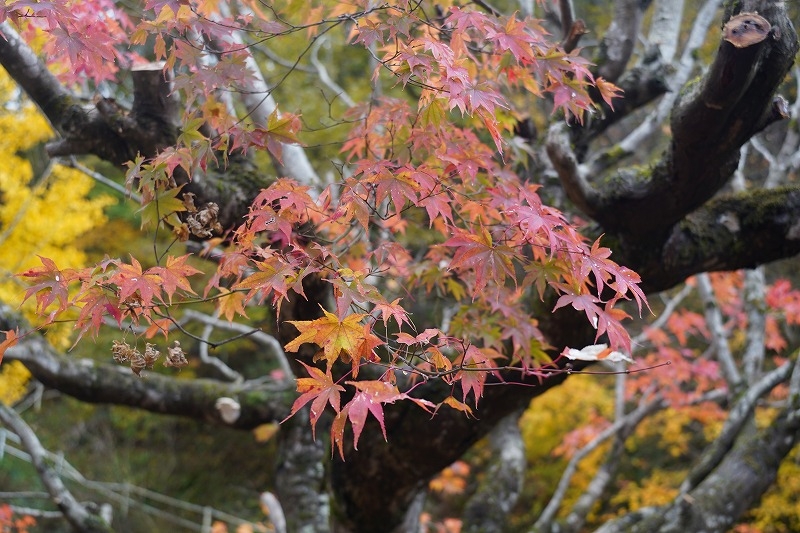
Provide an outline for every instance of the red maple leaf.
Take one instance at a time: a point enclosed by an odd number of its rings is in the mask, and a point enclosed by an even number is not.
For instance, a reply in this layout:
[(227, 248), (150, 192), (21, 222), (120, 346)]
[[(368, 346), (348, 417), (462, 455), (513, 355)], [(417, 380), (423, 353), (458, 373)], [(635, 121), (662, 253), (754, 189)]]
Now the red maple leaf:
[(167, 256), (166, 267), (155, 267), (148, 269), (149, 273), (160, 276), (164, 292), (168, 295), (169, 301), (171, 304), (174, 292), (179, 288), (191, 294), (195, 294), (191, 287), (187, 277), (196, 274), (202, 273), (201, 271), (185, 263), (190, 256), (188, 254), (180, 257)]
[(473, 345), (468, 347), (460, 361), (456, 362), (461, 365), (462, 370), (456, 375), (456, 379), (460, 379), (464, 403), (469, 392), (473, 392), (475, 405), (477, 406), (478, 400), (482, 395), (487, 374), (491, 369), (497, 367), (492, 360), (503, 356), (494, 350), (488, 349), (481, 349)]
[(380, 313), (383, 322), (385, 327), (388, 327), (388, 322), (390, 318), (394, 318), (399, 328), (402, 327), (403, 323), (411, 324), (407, 311), (399, 304), (401, 298), (398, 298), (390, 303), (386, 302), (382, 302), (375, 305), (372, 313)]
[(340, 455), (344, 460), (343, 447), (344, 429), (347, 418), (351, 423), (354, 435), (354, 447), (357, 451), (358, 441), (365, 425), (368, 414), (372, 413), (380, 425), (384, 438), (387, 438), (384, 420), (384, 413), (382, 404), (393, 403), (398, 400), (410, 400), (429, 412), (435, 407), (431, 402), (410, 397), (405, 393), (400, 393), (396, 386), (381, 380), (372, 380), (368, 381), (351, 381), (345, 382), (359, 390), (351, 401), (339, 412), (332, 426), (332, 439), (339, 449)]
[(323, 373), (320, 369), (307, 365), (301, 361), (310, 377), (297, 379), (297, 392), (302, 393), (293, 403), (289, 417), (293, 416), (296, 412), (310, 401), (312, 401), (310, 416), (312, 430), (315, 434), (315, 426), (326, 406), (330, 404), (338, 414), (340, 410), (340, 395), (345, 389), (334, 382), (330, 370)]
[(75, 326), (75, 328), (80, 330), (75, 343), (79, 341), (87, 331), (92, 331), (92, 336), (96, 336), (104, 322), (103, 320), (106, 315), (111, 315), (121, 326), (122, 316), (122, 312), (119, 308), (119, 301), (116, 296), (110, 295), (110, 291), (95, 285), (82, 291), (76, 302), (81, 306), (81, 310)]
[(514, 276), (514, 270), (512, 261), (516, 256), (514, 250), (508, 246), (495, 244), (490, 233), (483, 226), (475, 233), (468, 233), (462, 230), (458, 230), (456, 235), (444, 243), (445, 246), (455, 247), (456, 251), (450, 265), (450, 269), (471, 270), (475, 273), (475, 281), (474, 294), (477, 295), (486, 285), (490, 280), (502, 286), (507, 276)]
[(119, 298), (120, 302), (125, 302), (137, 292), (142, 306), (147, 307), (151, 306), (155, 297), (161, 300), (162, 280), (160, 276), (149, 271), (143, 272), (141, 265), (136, 259), (132, 257), (131, 264), (127, 264), (121, 261), (113, 261), (118, 270), (108, 279), (109, 283), (116, 284), (119, 288)]
[(33, 283), (24, 294), (23, 302), (35, 294), (37, 303), (37, 313), (44, 316), (46, 308), (57, 300), (59, 304), (58, 309), (51, 314), (51, 319), (55, 314), (65, 311), (68, 306), (68, 283), (72, 276), (71, 271), (61, 271), (51, 259), (39, 256), (44, 267), (33, 268), (18, 275), (31, 279)]

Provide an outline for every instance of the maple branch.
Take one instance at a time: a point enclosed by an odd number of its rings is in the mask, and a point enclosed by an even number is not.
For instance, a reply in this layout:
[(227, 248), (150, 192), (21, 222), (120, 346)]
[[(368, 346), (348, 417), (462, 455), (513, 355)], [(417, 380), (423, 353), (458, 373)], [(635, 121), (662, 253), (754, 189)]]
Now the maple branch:
[(647, 39), (648, 44), (657, 48), (661, 59), (667, 63), (671, 63), (676, 53), (681, 33), (681, 25), (684, 8), (684, 0), (654, 0), (655, 5)]
[(8, 22), (4, 20), (0, 25), (0, 63), (9, 74), (41, 110), (56, 130), (60, 129), (62, 123), (64, 110), (74, 104), (73, 97), (38, 58), (34, 51), (24, 42), (18, 33)]
[(25, 449), (31, 457), (31, 461), (51, 499), (59, 508), (64, 517), (76, 532), (89, 533), (108, 533), (113, 531), (107, 522), (98, 515), (92, 514), (83, 503), (78, 502), (62, 481), (56, 470), (47, 464), (46, 459), (47, 452), (32, 429), (25, 422), (12, 408), (0, 403), (0, 422), (16, 433)]
[(341, 99), (344, 104), (348, 107), (355, 107), (356, 103), (343, 88), (332, 79), (327, 68), (319, 59), (319, 50), (326, 41), (326, 36), (315, 41), (309, 53), (309, 60), (313, 67), (316, 74), (321, 82), (326, 86), (333, 91), (336, 96)]
[(562, 37), (560, 44), (563, 49), (567, 52), (573, 51), (577, 46), (582, 36), (588, 33), (585, 22), (581, 19), (576, 19), (572, 0), (559, 0), (558, 4), (559, 10), (559, 20), (561, 25)]
[[(667, 80), (669, 90), (662, 98), (655, 109), (631, 132), (622, 140), (611, 147), (591, 156), (587, 163), (587, 174), (594, 176), (599, 176), (606, 170), (620, 161), (634, 154), (638, 148), (649, 141), (656, 135), (661, 134), (661, 126), (668, 116), (679, 94), (679, 90), (692, 76), (697, 60), (697, 51), (705, 42), (708, 30), (715, 19), (719, 3), (719, 0), (707, 0), (698, 12), (681, 56), (675, 71)], [(623, 84), (625, 77), (619, 82), (624, 90)], [(658, 60), (653, 65), (658, 65), (662, 60)], [(627, 92), (623, 101), (628, 98)]]
[[(586, 117), (583, 127), (573, 127), (571, 133), (578, 153), (583, 154), (588, 144), (611, 126), (666, 93), (670, 90), (669, 75), (672, 67), (659, 56), (657, 49), (651, 49), (643, 58), (639, 64), (625, 72), (617, 83), (618, 87), (622, 90), (623, 97), (613, 100), (613, 108), (604, 101), (596, 88), (590, 88), (589, 92), (599, 112)], [(606, 150), (594, 158), (602, 157), (605, 163), (623, 156), (619, 151), (620, 145), (614, 145), (615, 151)], [(596, 175), (598, 168), (592, 168), (590, 175)]]
[(183, 315), (186, 319), (199, 321), (208, 327), (216, 328), (235, 332), (243, 334), (269, 351), (266, 355), (269, 359), (274, 359), (278, 364), (285, 375), (287, 381), (294, 380), (295, 376), (288, 362), (284, 351), (280, 343), (275, 337), (257, 329), (235, 322), (228, 322), (194, 310), (186, 310)]
[[(278, 109), (277, 104), (272, 94), (272, 88), (268, 85), (260, 67), (252, 55), (248, 53), (245, 58), (245, 66), (251, 76), (251, 87), (239, 95), (249, 115), (255, 123), (263, 126), (267, 125), (269, 116)], [(273, 157), (273, 164), (278, 175), (291, 177), (304, 184), (319, 188), (324, 187), (324, 182), (313, 168), (304, 149), (298, 145), (282, 144), (282, 160)], [(230, 37), (232, 42), (244, 45), (244, 40), (239, 32), (233, 32)], [(227, 5), (222, 5), (222, 14), (226, 15)], [(313, 38), (314, 43), (325, 32)]]
[(744, 275), (744, 309), (747, 316), (747, 328), (746, 332), (747, 344), (742, 358), (743, 364), (743, 371), (748, 384), (752, 384), (761, 374), (766, 351), (765, 340), (766, 315), (765, 310), (765, 290), (766, 284), (764, 268), (760, 266), (752, 270), (747, 270)]
[[(685, 489), (694, 486), (690, 491), (683, 490), (673, 502), (663, 506), (645, 508), (604, 524), (597, 532), (606, 533), (629, 531), (704, 531), (721, 533), (729, 530), (744, 513), (757, 503), (774, 482), (781, 462), (796, 444), (800, 435), (800, 396), (794, 395), (769, 426), (759, 431), (739, 431), (749, 419), (758, 394), (763, 391), (758, 384), (734, 408), (738, 412), (728, 417), (732, 427), (723, 429), (722, 441), (719, 446), (716, 440), (709, 453), (715, 458), (707, 466), (705, 457), (701, 461), (702, 471), (695, 467), (687, 480)], [(761, 382), (767, 391), (778, 382), (788, 379), (793, 383), (800, 378), (797, 365), (791, 362), (767, 375)]]
[(599, 197), (597, 192), (587, 178), (584, 167), (579, 164), (578, 159), (572, 148), (571, 141), (567, 133), (565, 124), (560, 122), (552, 124), (548, 131), (546, 142), (546, 150), (551, 163), (560, 179), (563, 188), (569, 199), (574, 203), (576, 207), (589, 216), (593, 216)]
[(94, 180), (110, 188), (124, 197), (132, 200), (137, 203), (141, 204), (142, 200), (141, 195), (132, 191), (129, 191), (122, 185), (102, 174), (79, 163), (76, 158), (73, 156), (64, 161), (60, 162), (64, 165), (78, 170), (85, 174)]
[(710, 446), (706, 448), (703, 455), (687, 476), (680, 488), (681, 494), (685, 494), (692, 490), (716, 468), (729, 452), (734, 442), (749, 421), (759, 399), (781, 383), (785, 382), (791, 375), (796, 365), (796, 353), (794, 359), (786, 363), (767, 374), (751, 386), (737, 402), (731, 410), (720, 434)]

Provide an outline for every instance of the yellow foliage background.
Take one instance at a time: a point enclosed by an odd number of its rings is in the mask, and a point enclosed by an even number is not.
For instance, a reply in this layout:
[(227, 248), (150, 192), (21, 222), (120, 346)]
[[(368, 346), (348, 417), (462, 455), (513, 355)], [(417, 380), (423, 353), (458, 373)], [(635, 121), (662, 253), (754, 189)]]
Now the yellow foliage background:
[[(93, 186), (93, 180), (77, 170), (47, 162), (40, 145), (53, 137), (53, 130), (35, 106), (23, 99), (20, 92), (5, 71), (0, 70), (0, 251), (0, 301), (13, 305), (21, 301), (26, 287), (15, 274), (41, 264), (37, 256), (49, 257), (61, 268), (84, 266), (87, 258), (80, 245), (80, 236), (105, 223), (104, 208), (115, 202), (113, 198), (101, 195), (89, 199), (88, 195)], [(13, 403), (24, 393), (29, 374), (20, 363), (10, 361), (0, 364), (0, 402)], [(47, 337), (52, 344), (62, 348), (67, 345), (71, 328), (68, 324), (48, 328)], [(49, 165), (37, 176), (30, 161), (38, 155), (40, 162)], [(36, 323), (33, 306), (26, 304), (20, 309), (29, 321)]]

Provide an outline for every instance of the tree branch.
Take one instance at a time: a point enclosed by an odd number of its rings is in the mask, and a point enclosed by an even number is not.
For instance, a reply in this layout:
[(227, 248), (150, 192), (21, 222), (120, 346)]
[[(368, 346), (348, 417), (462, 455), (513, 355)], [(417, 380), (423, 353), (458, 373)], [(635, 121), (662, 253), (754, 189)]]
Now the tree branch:
[(614, 17), (609, 28), (606, 32), (601, 43), (598, 56), (594, 61), (598, 66), (598, 74), (609, 81), (614, 82), (622, 75), (633, 52), (643, 15), (642, 0), (614, 0)]
[(65, 110), (74, 104), (74, 100), (72, 96), (38, 58), (31, 48), (24, 42), (17, 32), (9, 23), (4, 21), (0, 25), (0, 63), (31, 99), (41, 110), (56, 130), (60, 130)]
[(633, 411), (614, 422), (573, 455), (560, 479), (553, 496), (534, 525), (533, 531), (547, 532), (551, 530), (556, 514), (562, 502), (579, 462), (608, 439), (619, 434), (623, 435), (631, 433), (641, 421), (652, 413), (664, 408), (667, 404), (660, 396), (649, 401), (643, 402)]
[[(265, 385), (252, 382), (234, 384), (205, 379), (184, 380), (151, 373), (140, 379), (129, 370), (115, 365), (103, 364), (87, 359), (76, 359), (58, 354), (39, 334), (30, 333), (18, 344), (8, 349), (5, 356), (8, 360), (17, 360), (23, 363), (42, 384), (85, 402), (130, 406), (156, 413), (174, 415), (223, 424), (242, 429), (251, 429), (263, 423), (283, 420), (289, 413), (289, 408), (295, 396), (293, 387), (288, 386), (275, 390)], [(216, 403), (221, 398), (235, 398), (241, 406), (241, 412), (235, 421), (225, 423)], [(13, 329), (2, 323), (0, 329)], [(2, 322), (6, 322), (6, 317), (2, 316)]]
[(603, 179), (603, 188), (598, 190), (599, 200), (591, 214), (607, 231), (624, 232), (633, 240), (649, 239), (663, 232), (690, 212), (704, 204), (725, 185), (736, 168), (740, 147), (765, 126), (786, 114), (785, 107), (775, 100), (774, 93), (791, 67), (800, 45), (783, 3), (763, 0), (757, 5), (759, 14), (772, 25), (769, 36), (758, 42), (740, 47), (722, 38), (718, 52), (707, 74), (700, 80), (687, 84), (672, 110), (672, 142), (659, 161), (648, 169), (623, 169)]
[(696, 278), (699, 293), (705, 309), (705, 317), (711, 336), (711, 343), (714, 349), (715, 355), (729, 389), (732, 393), (736, 393), (744, 382), (734, 360), (728, 341), (728, 333), (725, 328), (722, 315), (708, 273), (701, 273)]
[(72, 494), (66, 487), (56, 471), (48, 465), (45, 459), (46, 451), (34, 432), (14, 410), (0, 403), (0, 421), (18, 435), (21, 442), (29, 454), (42, 482), (50, 496), (74, 530), (79, 533), (108, 533), (112, 531), (110, 527), (100, 516), (90, 513), (85, 506), (76, 500)]
[(715, 440), (705, 451), (703, 455), (687, 476), (680, 489), (681, 494), (687, 494), (698, 486), (723, 460), (746, 424), (750, 420), (758, 400), (779, 384), (788, 380), (796, 364), (796, 354), (794, 359), (769, 373), (751, 386), (730, 411), (727, 419), (720, 434)]
[(617, 251), (625, 258), (621, 261), (642, 275), (644, 290), (650, 292), (670, 288), (693, 274), (707, 271), (752, 268), (765, 263), (800, 253), (800, 188), (784, 187), (770, 190), (755, 190), (714, 199), (674, 226), (664, 238), (642, 246), (621, 240)]

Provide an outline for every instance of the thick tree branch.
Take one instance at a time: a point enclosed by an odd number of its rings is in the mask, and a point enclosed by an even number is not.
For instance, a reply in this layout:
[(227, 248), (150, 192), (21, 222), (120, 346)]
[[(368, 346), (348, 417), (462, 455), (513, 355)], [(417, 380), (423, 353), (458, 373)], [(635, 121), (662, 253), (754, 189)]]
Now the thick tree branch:
[(645, 291), (658, 291), (670, 288), (691, 275), (707, 271), (752, 268), (764, 263), (800, 254), (800, 189), (793, 186), (769, 190), (756, 190), (714, 199), (675, 225), (664, 239), (643, 246), (621, 239), (618, 251), (625, 258), (621, 261), (641, 274)]
[(113, 99), (99, 99), (93, 109), (83, 107), (77, 98), (63, 86), (9, 24), (4, 22), (0, 27), (5, 39), (0, 38), (0, 63), (42, 111), (63, 138), (47, 146), (50, 156), (64, 156), (91, 153), (119, 165), (131, 160), (139, 153), (149, 156), (154, 155), (159, 149), (174, 143), (177, 135), (177, 108), (169, 95), (171, 88), (169, 80), (164, 77), (162, 65), (145, 65), (133, 70), (134, 102), (130, 114), (122, 109)]
[[(697, 51), (704, 43), (709, 28), (715, 19), (719, 0), (707, 0), (699, 10), (674, 73), (668, 79), (669, 90), (659, 102), (655, 109), (631, 132), (624, 139), (602, 152), (592, 155), (587, 163), (587, 173), (593, 176), (599, 176), (609, 168), (635, 153), (638, 148), (649, 141), (654, 136), (661, 133), (662, 124), (668, 116), (679, 93), (679, 89), (689, 80), (697, 61), (696, 57)], [(666, 57), (661, 59), (666, 62)]]
[(0, 24), (0, 63), (31, 99), (42, 111), (55, 129), (59, 130), (62, 124), (64, 111), (75, 103), (72, 96), (38, 58), (31, 48), (25, 43), (14, 28), (7, 21)]
[(598, 74), (609, 81), (614, 82), (622, 75), (633, 52), (643, 15), (644, 8), (648, 3), (641, 0), (614, 0), (614, 17), (610, 26), (606, 32), (601, 43), (598, 57), (594, 60), (598, 67)]
[[(129, 406), (157, 413), (174, 415), (228, 425), (235, 428), (250, 429), (267, 422), (280, 421), (289, 414), (289, 408), (294, 398), (294, 388), (285, 386), (278, 390), (271, 390), (268, 386), (247, 382), (236, 384), (204, 379), (181, 379), (150, 373), (141, 378), (134, 375), (129, 369), (114, 365), (98, 363), (88, 359), (77, 359), (58, 354), (40, 335), (31, 332), (19, 344), (8, 349), (4, 358), (22, 362), (40, 383), (86, 402)], [(240, 412), (235, 421), (226, 422), (217, 406), (219, 398), (233, 398), (240, 404)], [(4, 309), (0, 329), (14, 329), (7, 323), (8, 310)]]
[(711, 68), (703, 78), (686, 84), (672, 110), (672, 142), (659, 161), (648, 169), (623, 169), (602, 180), (602, 188), (596, 185), (599, 197), (588, 214), (597, 220), (606, 231), (625, 232), (631, 239), (650, 239), (655, 234), (662, 233), (687, 214), (705, 203), (725, 185), (735, 170), (741, 145), (771, 122), (786, 116), (785, 106), (773, 95), (791, 66), (800, 45), (782, 2), (762, 0), (757, 7), (760, 15), (771, 24), (768, 35), (762, 40), (741, 47), (723, 39)]
[(779, 384), (785, 382), (790, 376), (796, 364), (796, 359), (772, 371), (751, 386), (737, 402), (731, 411), (719, 436), (706, 450), (701, 458), (689, 474), (681, 486), (681, 493), (686, 494), (696, 487), (719, 465), (731, 448), (744, 427), (750, 420), (758, 400)]

